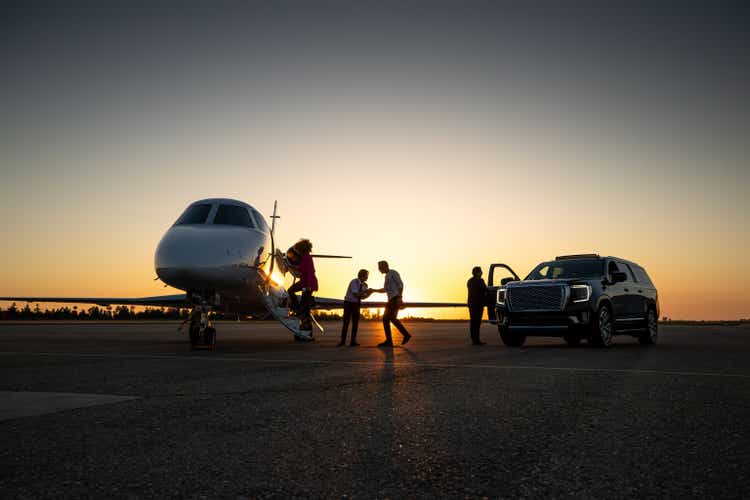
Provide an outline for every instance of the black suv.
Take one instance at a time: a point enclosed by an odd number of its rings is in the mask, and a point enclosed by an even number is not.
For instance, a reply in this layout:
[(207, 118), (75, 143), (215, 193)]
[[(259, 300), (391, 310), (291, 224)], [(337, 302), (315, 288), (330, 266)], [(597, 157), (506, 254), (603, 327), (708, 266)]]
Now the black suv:
[[(659, 309), (657, 290), (643, 267), (620, 258), (587, 254), (557, 257), (554, 261), (544, 262), (535, 267), (524, 280), (520, 280), (510, 268), (503, 264), (493, 264), (488, 275), (488, 283), (493, 305), (490, 309), (490, 321), (497, 323), (501, 339), (505, 345), (515, 347), (523, 345), (527, 336), (562, 336), (569, 345), (578, 345), (583, 338), (590, 344), (603, 347), (609, 346), (614, 335), (625, 334), (637, 337), (643, 345), (651, 345), (657, 342)], [(502, 279), (499, 286), (492, 286), (499, 267), (510, 272), (510, 276)]]

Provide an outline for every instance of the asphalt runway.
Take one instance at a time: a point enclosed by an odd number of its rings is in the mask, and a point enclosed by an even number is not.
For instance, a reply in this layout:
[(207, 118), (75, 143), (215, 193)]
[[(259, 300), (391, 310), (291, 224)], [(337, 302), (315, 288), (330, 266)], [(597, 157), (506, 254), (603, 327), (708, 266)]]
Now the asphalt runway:
[(467, 323), (407, 323), (414, 336), (409, 346), (385, 350), (374, 347), (383, 338), (380, 324), (363, 323), (357, 348), (337, 348), (339, 323), (324, 323), (329, 332), (313, 344), (294, 343), (281, 327), (271, 323), (220, 323), (217, 350), (191, 352), (185, 336), (175, 332), (175, 322), (42, 323), (0, 323), (0, 391), (23, 391), (0, 394), (6, 413), (0, 423), (0, 491), (3, 498), (73, 497), (186, 497), (190, 498), (323, 497), (388, 498), (442, 497), (703, 498), (750, 498), (750, 327), (662, 326), (657, 347), (642, 347), (634, 339), (618, 337), (610, 350), (565, 346), (561, 339), (531, 338), (522, 349), (500, 346), (494, 326), (483, 325), (484, 347), (469, 346)]

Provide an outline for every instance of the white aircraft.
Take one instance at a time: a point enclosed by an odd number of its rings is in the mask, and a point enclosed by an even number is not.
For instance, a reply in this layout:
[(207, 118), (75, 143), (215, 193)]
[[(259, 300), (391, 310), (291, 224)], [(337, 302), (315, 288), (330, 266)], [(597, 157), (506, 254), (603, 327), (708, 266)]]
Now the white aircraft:
[[(257, 318), (273, 317), (300, 339), (310, 339), (310, 334), (300, 330), (298, 320), (289, 316), (286, 306), (287, 293), (282, 283), (283, 279), (273, 269), (286, 273), (288, 267), (283, 254), (277, 250), (274, 235), (277, 216), (275, 203), (270, 228), (260, 213), (247, 203), (226, 198), (213, 198), (192, 202), (164, 235), (156, 248), (155, 257), (155, 270), (158, 278), (167, 285), (187, 292), (182, 294), (135, 298), (71, 297), (0, 297), (4, 301), (46, 302), (55, 303), (88, 303), (105, 306), (116, 305), (191, 308), (191, 340), (194, 346), (200, 344), (214, 345), (216, 333), (209, 320), (211, 311), (248, 315)], [(405, 302), (404, 308), (465, 307), (465, 303)], [(315, 297), (315, 309), (332, 309), (343, 308), (343, 300)], [(385, 307), (385, 302), (367, 302), (363, 306), (373, 308)], [(349, 258), (340, 256), (312, 254), (318, 258)]]

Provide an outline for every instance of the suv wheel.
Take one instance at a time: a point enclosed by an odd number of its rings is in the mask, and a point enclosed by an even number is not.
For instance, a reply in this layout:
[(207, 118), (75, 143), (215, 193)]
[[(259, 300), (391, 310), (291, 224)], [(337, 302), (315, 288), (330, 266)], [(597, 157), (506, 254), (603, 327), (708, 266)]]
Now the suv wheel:
[(651, 345), (656, 344), (658, 337), (658, 320), (655, 312), (653, 309), (649, 309), (647, 316), (646, 327), (642, 334), (640, 335), (639, 340), (641, 344), (646, 345)]
[(521, 347), (524, 343), (526, 339), (526, 335), (511, 332), (509, 328), (498, 325), (498, 329), (501, 341), (505, 345), (509, 347)]
[(610, 308), (606, 305), (603, 305), (598, 309), (596, 321), (592, 325), (592, 329), (589, 338), (589, 344), (599, 347), (607, 347), (611, 345), (614, 333), (614, 324)]

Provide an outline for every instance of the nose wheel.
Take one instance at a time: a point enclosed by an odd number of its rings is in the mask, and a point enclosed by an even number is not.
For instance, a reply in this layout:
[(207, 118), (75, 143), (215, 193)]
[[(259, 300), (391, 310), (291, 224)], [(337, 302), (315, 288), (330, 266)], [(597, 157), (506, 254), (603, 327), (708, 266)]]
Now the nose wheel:
[(189, 323), (189, 336), (192, 350), (214, 350), (216, 341), (216, 331), (211, 321), (211, 317), (212, 313), (209, 306), (204, 302), (192, 309), (187, 319), (179, 326), (178, 331), (187, 323)]
[(196, 329), (195, 333), (191, 332), (190, 341), (191, 339), (191, 348), (195, 350), (214, 350), (216, 339), (216, 330), (212, 327), (208, 327), (203, 329)]

